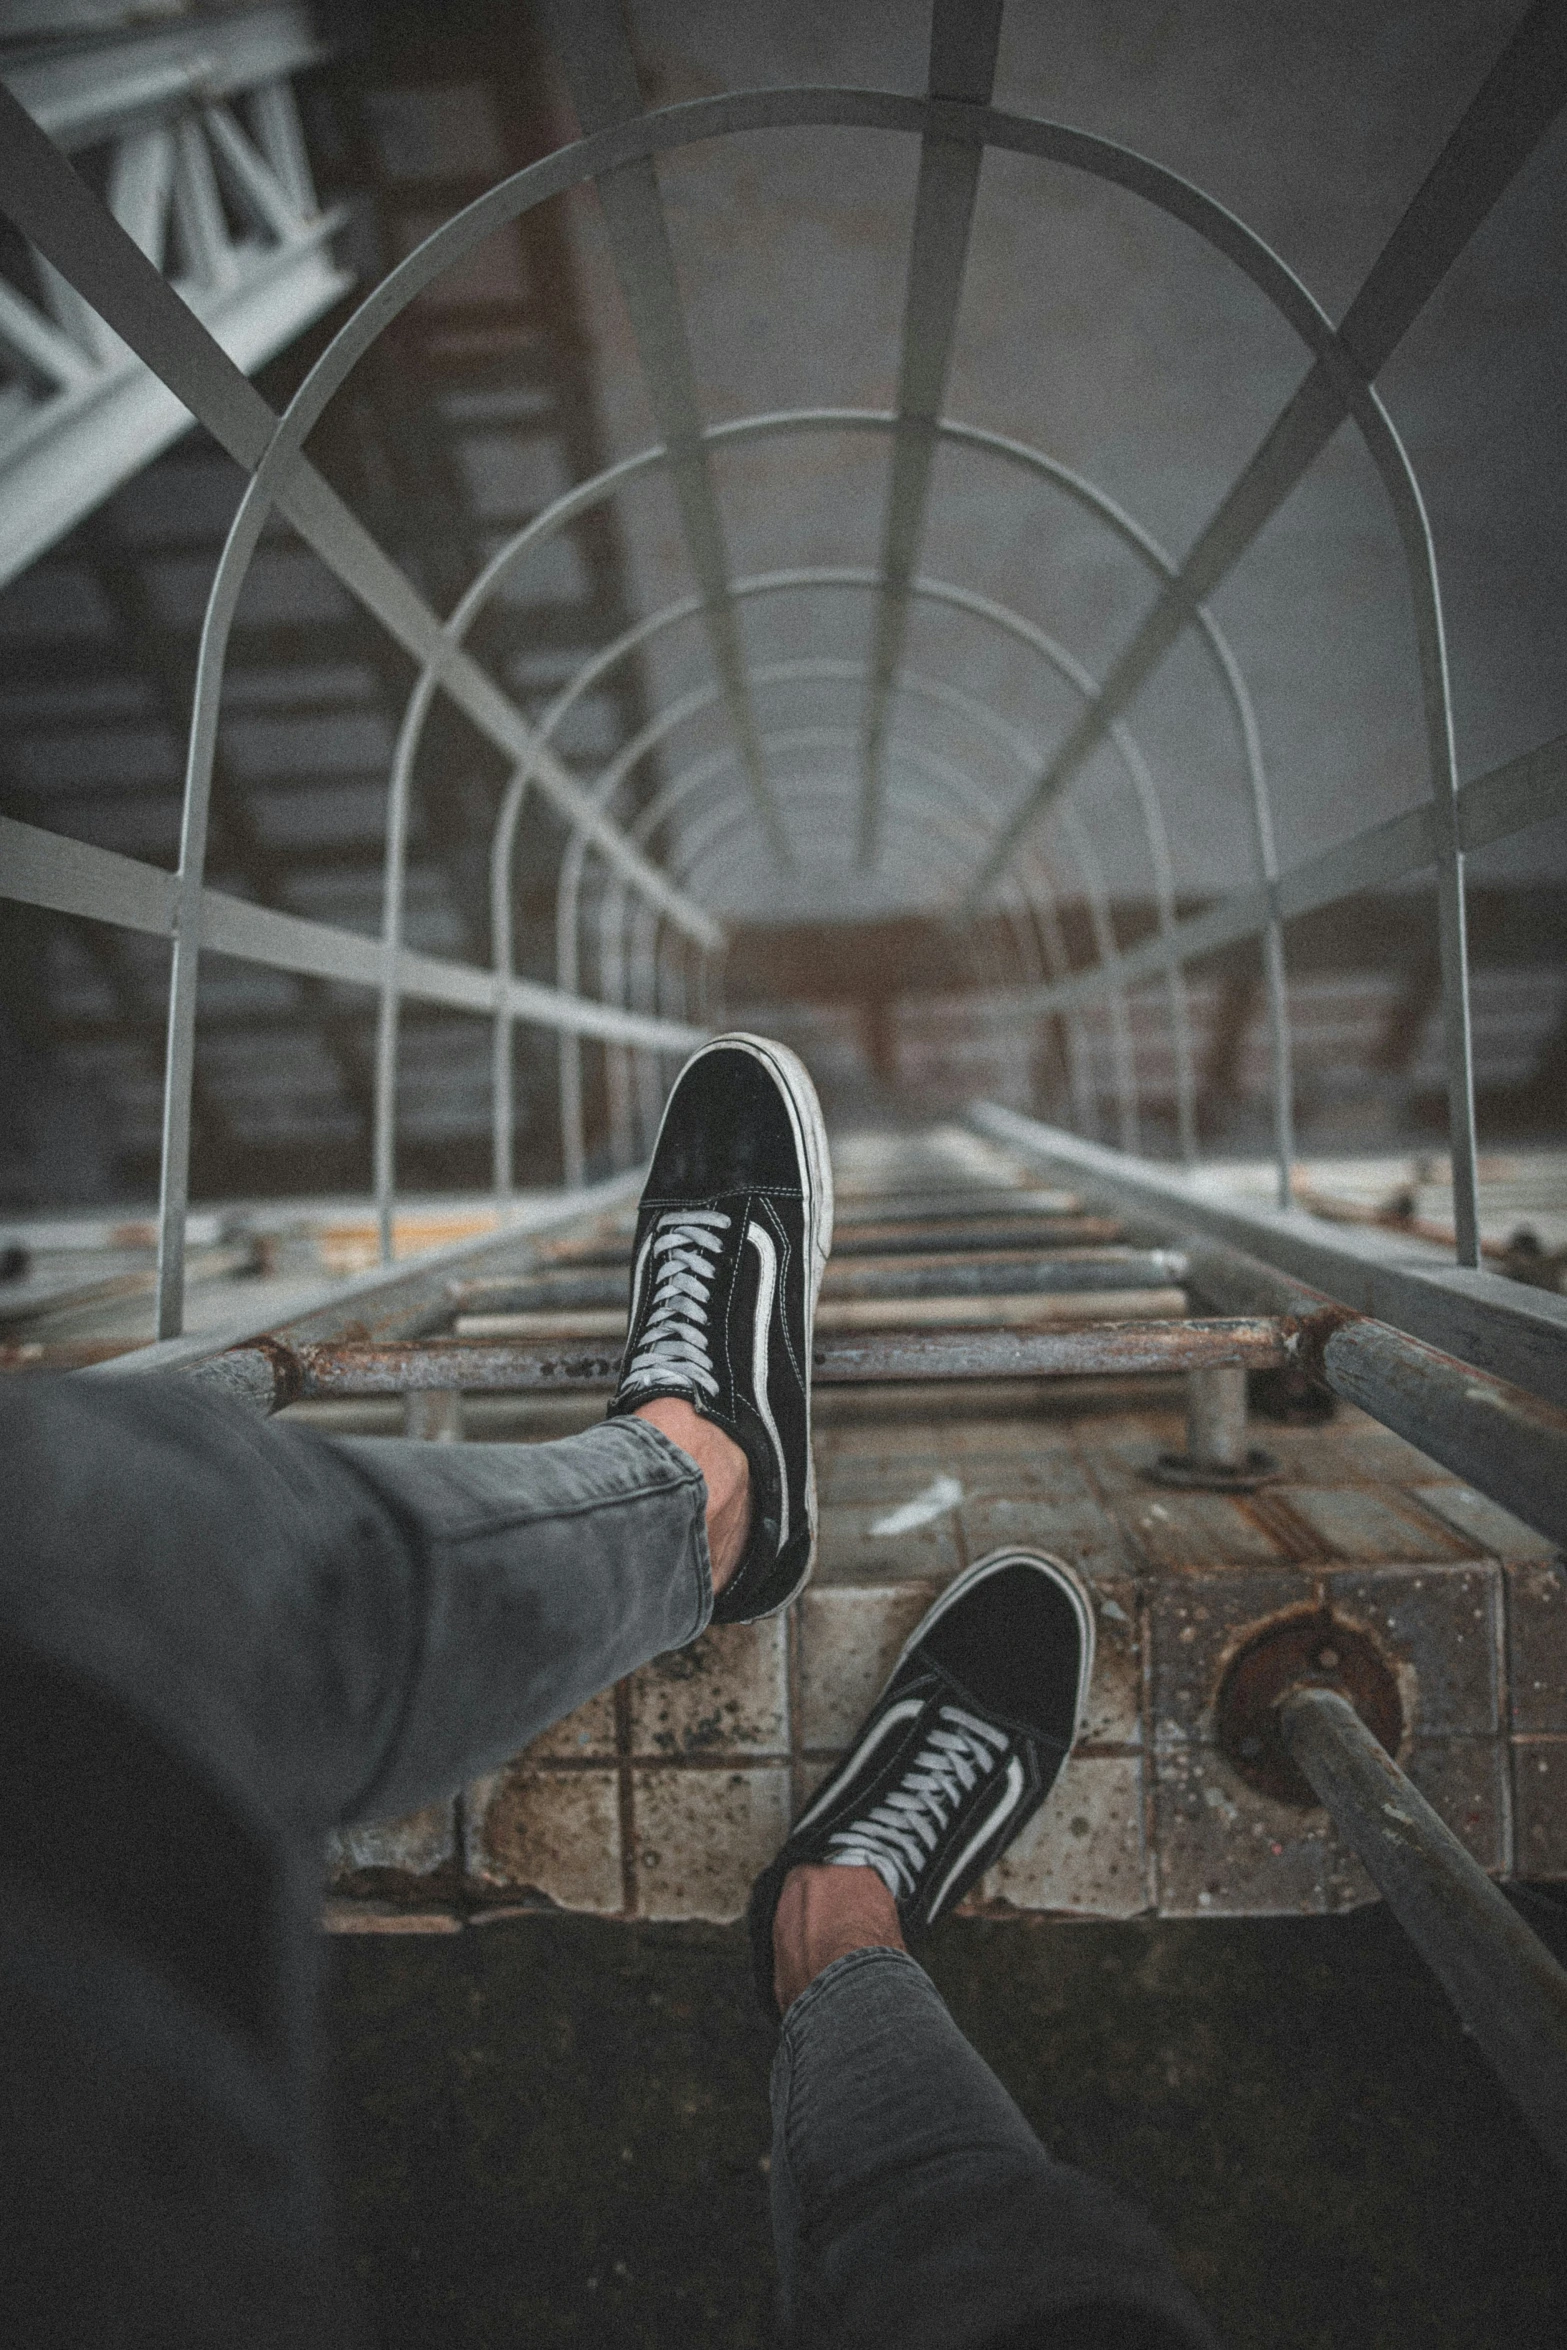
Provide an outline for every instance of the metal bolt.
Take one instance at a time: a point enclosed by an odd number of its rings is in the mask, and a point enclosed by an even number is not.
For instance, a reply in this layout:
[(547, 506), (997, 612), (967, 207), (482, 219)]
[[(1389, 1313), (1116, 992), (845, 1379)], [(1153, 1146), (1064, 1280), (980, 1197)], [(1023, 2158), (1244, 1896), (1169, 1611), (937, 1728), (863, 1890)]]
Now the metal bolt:
[(1322, 1669), (1331, 1671), (1338, 1667), (1340, 1660), (1338, 1651), (1330, 1646), (1324, 1646), (1317, 1654), (1316, 1663)]

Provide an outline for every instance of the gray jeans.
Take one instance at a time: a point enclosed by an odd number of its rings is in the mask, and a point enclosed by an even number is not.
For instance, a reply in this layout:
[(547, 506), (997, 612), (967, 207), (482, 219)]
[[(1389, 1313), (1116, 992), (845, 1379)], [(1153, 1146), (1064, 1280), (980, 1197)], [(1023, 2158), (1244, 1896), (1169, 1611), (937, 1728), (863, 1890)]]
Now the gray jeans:
[[(147, 1377), (11, 1382), (0, 1395), (0, 2055), (9, 2087), (0, 2124), (0, 2199), (9, 2214), (0, 2290), (21, 2333), (76, 2338), (305, 2345), (361, 2338), (330, 2243), (314, 2092), (319, 1910), (324, 1832), (443, 1799), (646, 1660), (694, 1641), (713, 1613), (701, 1477), (693, 1461), (647, 1422), (623, 1418), (557, 1444), (436, 1447), (267, 1426), (180, 1381)], [(937, 2350), (998, 2341), (1212, 2343), (1157, 2237), (1105, 2188), (1050, 2159), (912, 1958), (871, 1950), (829, 1967), (790, 2008), (774, 2065), (772, 2195), (784, 2341)]]

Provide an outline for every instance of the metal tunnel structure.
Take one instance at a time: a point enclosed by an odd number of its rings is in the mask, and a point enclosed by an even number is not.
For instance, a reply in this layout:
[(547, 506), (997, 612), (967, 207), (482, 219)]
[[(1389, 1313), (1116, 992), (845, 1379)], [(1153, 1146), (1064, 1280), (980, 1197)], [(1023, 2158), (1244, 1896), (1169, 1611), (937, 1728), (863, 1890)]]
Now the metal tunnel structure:
[[(606, 6), (560, 8), (549, 19), (586, 137), (516, 175), (443, 225), (365, 297), (277, 418), (18, 106), (11, 107), (4, 202), (36, 247), (251, 473), (207, 604), (176, 882), (54, 839), (8, 841), (10, 891), (173, 937), (161, 1219), (160, 1332), (180, 1331), (196, 994), (203, 947), (379, 988), (374, 1177), (387, 1256), (395, 1196), (398, 1007), (409, 996), (457, 1003), (494, 1022), (494, 1173), (500, 1202), (512, 1191), (511, 1037), (518, 1021), (558, 1030), (566, 1183), (582, 1181), (581, 1057), (589, 1041), (608, 1053), (617, 1152), (628, 1165), (645, 1145), (668, 1073), (721, 1003), (724, 933), (705, 901), (736, 865), (856, 862), (897, 887), (911, 854), (970, 931), (977, 981), (1002, 998), (1020, 1044), (1045, 1015), (1061, 1016), (1075, 1068), (1088, 1006), (1109, 1019), (1120, 1148), (1139, 1149), (1138, 1073), (1126, 1005), (1131, 989), (1159, 982), (1177, 1070), (1182, 1156), (1195, 1158), (1191, 1040), (1182, 970), (1194, 956), (1247, 936), (1263, 941), (1278, 1199), (1287, 1208), (1294, 1148), (1283, 925), (1301, 911), (1426, 868), (1436, 873), (1457, 1262), (1477, 1266), (1474, 1085), (1464, 911), (1464, 854), (1560, 805), (1555, 749), (1459, 790), (1439, 580), (1419, 483), (1375, 386), (1379, 371), (1555, 114), (1549, 11), (1528, 17), (1338, 324), (1263, 240), (1198, 187), (1105, 138), (991, 109), (1001, 7), (936, 7), (925, 100), (841, 88), (751, 91), (644, 113), (619, 17)], [(1302, 354), (1299, 386), (1197, 541), (1179, 562), (1111, 497), (1040, 450), (943, 413), (979, 167), (987, 150), (1046, 159), (1128, 190), (1203, 238), (1288, 323)], [(304, 444), (326, 407), (397, 315), (501, 224), (590, 181), (598, 185), (660, 442), (565, 491), (498, 552), (444, 619), (426, 607), (312, 469)], [(867, 139), (918, 142), (919, 171), (895, 409), (788, 411), (707, 423), (698, 404), (654, 159), (696, 143), (798, 124), (842, 126)], [(207, 813), (228, 632), (259, 537), (276, 510), (418, 665), (389, 778), (380, 949), (206, 892)], [(1426, 722), (1428, 804), (1282, 873), (1269, 782), (1246, 680), (1208, 600), (1347, 417), (1372, 458), (1404, 555)], [(1150, 590), (1142, 622), (1107, 676), (1095, 678), (1023, 613), (919, 569), (935, 454), (945, 444), (1053, 489), (1140, 564)], [(697, 591), (637, 622), (584, 666), (533, 728), (464, 650), (473, 621), (568, 525), (654, 471), (670, 477)], [(409, 790), (426, 715), (445, 694), (515, 763), (491, 846), (494, 967), (440, 970), (404, 951), (403, 879)], [(712, 460), (737, 444), (870, 435), (887, 464), (883, 540), (877, 566), (730, 575)], [(1177, 923), (1161, 787), (1128, 715), (1139, 687), (1185, 637), (1197, 644), (1244, 762), (1253, 882), (1195, 920)], [(961, 615), (1005, 636), (1067, 684), (1077, 716), (1052, 743), (903, 659), (914, 607)], [(654, 639), (679, 630), (706, 638), (713, 682), (664, 708), (596, 777), (568, 772), (551, 739), (582, 694)], [(524, 985), (512, 973), (510, 858), (527, 793), (541, 793), (571, 826), (559, 877), (555, 992)], [(1125, 819), (1141, 833), (1159, 916), (1156, 933), (1128, 951), (1116, 948), (1093, 824), (1072, 805), (1073, 779), (1106, 742), (1123, 770)], [(871, 598), (871, 658), (746, 666), (738, 614), (751, 598)], [(760, 712), (802, 683), (836, 687), (841, 725), (766, 729)], [(1091, 910), (1099, 959), (1089, 970), (1065, 970), (1056, 905), (1068, 872)], [(726, 748), (688, 761), (681, 732), (715, 706), (729, 729)], [(655, 747), (674, 772), (653, 806), (634, 811), (629, 787)], [(936, 710), (961, 731), (962, 768), (920, 739)], [(1000, 913), (1002, 930), (973, 928), (982, 907)]]
[[(550, 0), (544, 12), (582, 133), (449, 217), (363, 295), (279, 414), (29, 112), (0, 93), (0, 207), (49, 266), (249, 476), (207, 599), (189, 733), (178, 872), (12, 820), (0, 824), (0, 889), (13, 898), (171, 940), (159, 1225), (158, 1338), (132, 1365), (191, 1367), (269, 1411), (304, 1396), (542, 1387), (571, 1380), (524, 1344), (459, 1353), (446, 1282), (510, 1265), (532, 1237), (630, 1197), (676, 1069), (725, 1019), (726, 895), (783, 874), (831, 910), (835, 890), (942, 907), (1003, 1050), (1026, 1062), (1042, 1022), (1061, 1023), (1076, 1133), (980, 1104), (973, 1123), (1047, 1173), (1111, 1202), (1147, 1242), (1181, 1248), (1206, 1317), (1142, 1331), (1108, 1313), (1095, 1333), (989, 1336), (964, 1367), (929, 1336), (871, 1358), (826, 1347), (824, 1381), (1162, 1367), (1204, 1375), (1293, 1366), (1363, 1407), (1546, 1534), (1567, 1539), (1567, 1299), (1511, 1282), (1482, 1262), (1464, 859), (1567, 805), (1567, 739), (1459, 786), (1441, 586), (1422, 489), (1377, 379), (1567, 100), (1567, 30), (1552, 0), (1529, 9), (1350, 302), (1336, 318), (1259, 234), (1202, 188), (1111, 138), (992, 104), (1004, 0), (934, 0), (925, 94), (821, 86), (736, 89), (648, 110), (614, 0)], [(990, 157), (1024, 158), (1113, 187), (1198, 238), (1294, 338), (1296, 385), (1191, 546), (1175, 555), (1120, 501), (1045, 450), (950, 412), (948, 395), (980, 169)], [(310, 459), (311, 433), (392, 323), (505, 223), (594, 187), (656, 438), (592, 478), (575, 480), (500, 544), (449, 611), (436, 611)], [(214, 953), (375, 993), (374, 1185), (382, 1264), (286, 1327), (185, 1336), (185, 1258), (201, 970)], [(693, 146), (805, 126), (918, 158), (894, 405), (793, 407), (715, 419), (702, 411), (659, 167)], [(207, 882), (208, 825), (230, 632), (258, 545), (281, 518), (414, 666), (386, 782), (380, 936), (365, 936), (224, 893)], [(1214, 613), (1219, 588), (1346, 422), (1360, 439), (1402, 557), (1424, 744), (1423, 802), (1295, 864), (1281, 861), (1279, 813), (1244, 667)], [(1304, 913), (1422, 873), (1434, 877), (1455, 1239), (1445, 1265), (1311, 1219), (1298, 1206), (1285, 926)], [(654, 481), (670, 493), (692, 584), (586, 658), (534, 723), (469, 644), (475, 627), (575, 523)], [(928, 521), (944, 451), (1068, 506), (1143, 579), (1141, 619), (1100, 675), (1022, 609), (927, 568)], [(453, 1006), (492, 1032), (493, 1185), (499, 1236), (397, 1269), (400, 1017), (411, 1001)], [(405, 883), (412, 795), (427, 724), (444, 700), (504, 756), (510, 775), (488, 843), (492, 960), (447, 959), (409, 946)], [(1189, 966), (1240, 940), (1259, 943), (1266, 995), (1275, 1205), (1222, 1205), (1200, 1190)], [(811, 452), (848, 441), (875, 453), (883, 488), (876, 562), (735, 570), (717, 470), (735, 452)], [(1239, 822), (1252, 877), (1197, 916), (1179, 910), (1166, 776), (1138, 736), (1137, 695), (1176, 652), (1198, 662), (1223, 755), (1245, 779)], [(700, 681), (670, 698), (594, 772), (563, 757), (556, 738), (583, 697), (665, 642), (701, 656)], [(322, 247), (276, 108), (252, 138), (209, 106), (212, 142), (277, 238)], [(523, 1029), (557, 1041), (562, 1190), (547, 1208), (518, 1199), (516, 1049)], [(565, 826), (555, 892), (554, 984), (519, 975), (518, 835), (535, 798)], [(1536, 2053), (1496, 2055), (1520, 2079), (1550, 2043), (1532, 2115), (1551, 2143), (1567, 2143), (1567, 2011), (1558, 1986), (1508, 1943)], [(1114, 763), (1116, 844), (1136, 843), (1157, 920), (1137, 944), (1119, 944), (1111, 912), (1105, 812), (1073, 789), (1100, 753)], [(963, 652), (976, 630), (1039, 670), (1070, 714), (1056, 735), (971, 691)], [(868, 649), (752, 662), (744, 621), (758, 608), (868, 615)], [(1152, 1161), (1132, 1006), (1153, 993), (1176, 1073), (1176, 1164)], [(583, 1069), (600, 1053), (616, 1176), (589, 1184)], [(1092, 1022), (1109, 1039), (1114, 1131), (1099, 1133), (1084, 1071)], [(1088, 907), (1096, 958), (1073, 967), (1061, 929), (1066, 896)], [(1472, 1868), (1464, 1920), (1418, 1930), (1484, 1946), (1488, 1926)], [(1330, 1781), (1320, 1706), (1295, 1743)], [(946, 665), (909, 653), (914, 618)], [(604, 1385), (609, 1357), (577, 1368), (577, 1384)]]

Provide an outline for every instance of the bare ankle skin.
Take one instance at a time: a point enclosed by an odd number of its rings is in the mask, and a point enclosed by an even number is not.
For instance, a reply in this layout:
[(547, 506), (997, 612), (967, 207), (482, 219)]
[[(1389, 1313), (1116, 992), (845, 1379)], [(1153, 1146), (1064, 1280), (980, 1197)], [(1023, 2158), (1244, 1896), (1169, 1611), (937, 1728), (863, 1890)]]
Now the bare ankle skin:
[(906, 1949), (894, 1899), (880, 1875), (872, 1867), (800, 1864), (786, 1875), (775, 1915), (773, 1939), (776, 1996), (781, 2016), (816, 1976), (838, 1958), (857, 1948), (877, 1947)]
[(744, 1553), (750, 1522), (749, 1465), (744, 1451), (719, 1429), (679, 1398), (662, 1398), (638, 1408), (634, 1415), (652, 1423), (697, 1462), (707, 1484), (707, 1533), (715, 1598), (731, 1580)]

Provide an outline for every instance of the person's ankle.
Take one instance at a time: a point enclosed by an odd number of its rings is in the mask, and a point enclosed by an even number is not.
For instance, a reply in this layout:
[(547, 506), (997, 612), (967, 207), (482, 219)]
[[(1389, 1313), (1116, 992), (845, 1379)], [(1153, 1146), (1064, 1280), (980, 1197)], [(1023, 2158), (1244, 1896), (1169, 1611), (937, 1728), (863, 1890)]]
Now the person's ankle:
[(681, 1398), (664, 1397), (637, 1408), (634, 1415), (649, 1421), (697, 1462), (707, 1486), (706, 1525), (715, 1599), (735, 1574), (745, 1551), (750, 1528), (750, 1469), (743, 1448)]
[(780, 2016), (825, 1968), (854, 1949), (882, 1947), (906, 1949), (895, 1899), (877, 1870), (869, 1867), (802, 1863), (787, 1872), (773, 1921), (774, 1984)]

